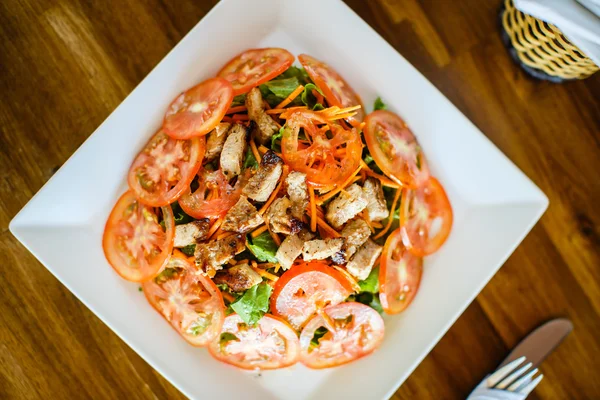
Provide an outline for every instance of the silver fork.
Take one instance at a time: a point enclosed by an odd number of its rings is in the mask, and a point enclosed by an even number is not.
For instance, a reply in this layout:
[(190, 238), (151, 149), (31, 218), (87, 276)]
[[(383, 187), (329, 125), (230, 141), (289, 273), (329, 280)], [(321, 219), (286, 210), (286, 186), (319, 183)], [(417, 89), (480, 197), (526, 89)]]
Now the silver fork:
[(531, 369), (532, 362), (525, 363), (527, 357), (523, 356), (500, 368), (489, 376), (486, 381), (488, 388), (503, 390), (520, 394), (526, 397), (538, 385), (543, 378), (543, 373), (534, 378), (538, 372), (538, 368)]

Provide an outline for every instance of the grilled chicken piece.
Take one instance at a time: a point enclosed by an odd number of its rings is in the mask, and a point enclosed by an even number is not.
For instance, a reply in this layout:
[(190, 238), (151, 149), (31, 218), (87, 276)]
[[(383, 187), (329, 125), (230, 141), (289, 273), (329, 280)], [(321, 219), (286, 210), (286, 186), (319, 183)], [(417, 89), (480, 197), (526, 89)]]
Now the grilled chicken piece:
[(229, 180), (241, 173), (245, 153), (247, 144), (246, 140), (247, 132), (245, 127), (239, 124), (234, 124), (229, 131), (221, 152), (220, 159), (220, 164), (223, 172), (227, 178)]
[(303, 246), (305, 242), (313, 238), (314, 236), (310, 231), (303, 230), (298, 233), (287, 236), (278, 249), (276, 257), (281, 267), (285, 270), (290, 268), (297, 257), (299, 257), (302, 252)]
[(373, 240), (369, 239), (361, 246), (346, 266), (347, 271), (359, 280), (363, 280), (368, 277), (375, 263), (378, 259), (382, 251), (382, 246), (376, 244)]
[(389, 213), (380, 181), (374, 178), (370, 177), (366, 179), (366, 180), (363, 186), (363, 193), (368, 202), (366, 209), (367, 209), (370, 221), (379, 221), (388, 217)]
[(242, 193), (248, 197), (258, 202), (266, 202), (277, 185), (278, 181), (281, 176), (283, 169), (283, 160), (272, 151), (270, 149), (263, 157), (257, 172), (254, 176), (252, 176), (242, 190)]
[(226, 122), (222, 122), (217, 125), (207, 136), (206, 145), (206, 151), (204, 157), (205, 161), (209, 162), (215, 159), (220, 155), (227, 137), (227, 134), (232, 124)]
[(345, 245), (344, 250), (346, 261), (354, 255), (359, 247), (365, 243), (372, 233), (368, 224), (364, 220), (359, 218), (349, 222), (343, 229), (341, 233), (342, 237), (345, 238)]
[(264, 111), (263, 99), (259, 88), (255, 86), (246, 96), (246, 105), (248, 112), (249, 118), (256, 123), (257, 127), (255, 131), (255, 136), (261, 144), (266, 144), (279, 129), (277, 125), (271, 117)]
[(210, 222), (209, 219), (203, 219), (195, 221), (186, 224), (178, 225), (175, 228), (174, 247), (181, 248), (193, 244), (195, 244), (199, 241), (204, 240), (209, 229)]
[(238, 264), (227, 269), (218, 271), (213, 279), (214, 282), (218, 284), (226, 284), (233, 292), (241, 292), (251, 288), (251, 287), (262, 282), (262, 277), (246, 263)]
[(213, 240), (207, 243), (197, 244), (194, 255), (195, 257), (195, 264), (206, 274), (210, 277), (214, 276), (216, 271), (222, 269), (222, 265), (226, 263), (236, 255), (242, 252), (245, 248), (245, 244), (244, 235), (240, 234), (234, 234), (219, 240)]
[(331, 201), (327, 208), (326, 218), (336, 230), (342, 226), (342, 225), (362, 211), (367, 206), (368, 202), (364, 195), (361, 187), (357, 184), (353, 184), (345, 190), (341, 191), (337, 197)]
[(263, 217), (258, 212), (255, 206), (249, 202), (247, 198), (242, 195), (235, 205), (226, 213), (221, 229), (224, 231), (243, 233), (248, 231), (258, 226), (264, 222)]
[(303, 258), (305, 261), (318, 260), (324, 260), (334, 255), (341, 250), (344, 243), (343, 239), (339, 238), (333, 239), (330, 238), (322, 240), (318, 239), (305, 242), (302, 249)]
[(286, 197), (280, 197), (282, 198), (275, 199), (267, 211), (265, 216), (265, 220), (268, 221), (270, 230), (275, 233), (282, 233), (288, 235), (299, 232), (303, 227), (304, 225), (301, 220), (297, 219), (291, 215), (292, 202)]
[(306, 181), (306, 174), (292, 170), (286, 178), (287, 192), (292, 204), (292, 215), (298, 219), (302, 219), (304, 213), (308, 205), (309, 199), (308, 191)]

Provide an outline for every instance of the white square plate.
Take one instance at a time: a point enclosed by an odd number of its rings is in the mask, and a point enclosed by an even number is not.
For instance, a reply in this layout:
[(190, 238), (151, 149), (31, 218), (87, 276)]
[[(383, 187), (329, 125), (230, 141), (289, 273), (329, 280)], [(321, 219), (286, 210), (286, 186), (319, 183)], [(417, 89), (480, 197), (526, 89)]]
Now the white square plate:
[[(549, 203), (545, 195), (522, 173), (465, 117), (430, 83), (350, 9), (339, 0), (224, 0), (213, 9), (161, 62), (78, 150), (11, 222), (10, 230), (50, 271), (140, 355), (189, 397), (206, 399), (221, 398), (269, 399), (350, 398), (382, 399), (391, 396), (490, 279), (541, 216)], [(264, 372), (260, 375), (243, 372), (213, 360), (206, 350), (190, 347), (150, 307), (136, 285), (125, 281), (115, 274), (102, 254), (101, 238), (105, 221), (118, 196), (126, 190), (125, 176), (135, 155), (160, 125), (167, 105), (181, 91), (215, 74), (224, 63), (244, 49), (266, 46), (284, 47), (297, 55), (304, 52), (330, 63), (361, 95), (369, 111), (374, 99), (379, 96), (412, 127), (427, 155), (433, 172), (445, 186), (455, 213), (454, 227), (448, 241), (438, 253), (427, 259), (420, 292), (406, 313), (386, 318), (386, 338), (381, 348), (371, 356), (346, 366), (326, 371), (312, 371), (298, 365), (286, 370)]]

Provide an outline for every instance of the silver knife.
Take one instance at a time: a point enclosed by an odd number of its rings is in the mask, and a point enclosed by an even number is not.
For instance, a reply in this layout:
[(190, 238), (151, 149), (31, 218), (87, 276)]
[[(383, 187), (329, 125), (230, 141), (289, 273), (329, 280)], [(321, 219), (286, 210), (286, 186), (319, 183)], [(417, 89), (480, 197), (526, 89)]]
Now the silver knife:
[(524, 356), (526, 357), (527, 361), (533, 363), (532, 368), (537, 367), (568, 335), (573, 330), (573, 324), (568, 319), (558, 318), (545, 323), (536, 329), (527, 336), (515, 347), (504, 361), (500, 364), (498, 369), (514, 360)]

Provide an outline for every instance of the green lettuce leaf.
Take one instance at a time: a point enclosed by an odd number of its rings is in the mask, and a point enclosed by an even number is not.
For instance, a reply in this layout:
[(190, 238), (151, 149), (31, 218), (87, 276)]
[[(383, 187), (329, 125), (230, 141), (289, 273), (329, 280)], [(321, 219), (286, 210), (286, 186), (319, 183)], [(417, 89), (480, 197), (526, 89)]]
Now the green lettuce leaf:
[(366, 292), (375, 293), (379, 292), (379, 267), (377, 267), (372, 269), (368, 277), (364, 280), (357, 282), (362, 292)]
[(300, 83), (296, 77), (292, 77), (288, 78), (271, 80), (262, 85), (267, 87), (269, 91), (277, 96), (283, 100), (291, 94), (300, 84)]
[(274, 79), (284, 79), (293, 77), (297, 79), (299, 83), (305, 85), (311, 81), (307, 73), (304, 68), (299, 68), (291, 65), (288, 69)]
[(387, 109), (387, 105), (384, 103), (380, 97), (377, 97), (377, 98), (374, 103), (374, 111), (381, 110), (385, 110)]
[(250, 236), (247, 236), (247, 246), (257, 259), (261, 262), (271, 262), (276, 263), (278, 261), (275, 255), (278, 249), (278, 247), (268, 232), (264, 232), (255, 238), (251, 238)]
[(300, 97), (302, 103), (310, 109), (315, 110), (320, 110), (325, 109), (323, 105), (317, 102), (316, 98), (311, 91), (315, 90), (323, 95), (322, 91), (313, 83), (307, 83)]
[(272, 150), (278, 153), (281, 152), (281, 141), (285, 128), (283, 125), (278, 132), (274, 134), (271, 138), (271, 150)]
[(184, 247), (180, 248), (180, 251), (189, 257), (193, 256), (195, 251), (196, 245), (197, 244), (191, 244)]
[(269, 301), (272, 291), (272, 287), (264, 282), (249, 289), (240, 297), (232, 303), (231, 307), (247, 325), (255, 325), (269, 309)]
[(231, 106), (232, 107), (243, 105), (245, 105), (245, 100), (246, 96), (245, 94), (242, 94), (235, 96), (232, 101)]
[(243, 168), (245, 169), (249, 168), (256, 169), (258, 168), (259, 164), (249, 146), (248, 147), (244, 160)]

